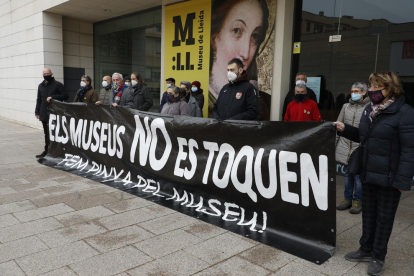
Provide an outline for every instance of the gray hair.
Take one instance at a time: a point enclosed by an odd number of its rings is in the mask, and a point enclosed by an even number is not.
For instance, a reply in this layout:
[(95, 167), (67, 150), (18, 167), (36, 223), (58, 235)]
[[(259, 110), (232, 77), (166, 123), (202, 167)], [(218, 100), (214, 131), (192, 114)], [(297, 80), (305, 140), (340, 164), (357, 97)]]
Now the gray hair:
[(365, 93), (368, 89), (367, 84), (362, 82), (357, 82), (352, 85), (351, 89), (355, 87), (355, 88), (359, 88), (360, 89), (364, 92), (365, 90)]
[(122, 74), (115, 72), (114, 74), (113, 72), (112, 78), (114, 75), (118, 75), (122, 81), (123, 79), (123, 78)]
[(306, 85), (302, 83), (300, 83), (296, 85), (295, 90), (295, 92), (297, 88), (306, 88)]
[(298, 72), (296, 75), (296, 77), (300, 75), (304, 75), (306, 78), (307, 80), (307, 75), (306, 74), (302, 72)]
[(91, 78), (89, 76), (85, 75), (84, 74), (81, 78), (81, 79), (84, 78), (91, 84), (92, 82), (91, 83)]
[(167, 89), (172, 89), (175, 94), (180, 93), (180, 88), (176, 86), (172, 86)]
[(187, 89), (191, 89), (192, 86), (190, 82), (188, 81), (181, 81), (180, 85), (185, 85)]

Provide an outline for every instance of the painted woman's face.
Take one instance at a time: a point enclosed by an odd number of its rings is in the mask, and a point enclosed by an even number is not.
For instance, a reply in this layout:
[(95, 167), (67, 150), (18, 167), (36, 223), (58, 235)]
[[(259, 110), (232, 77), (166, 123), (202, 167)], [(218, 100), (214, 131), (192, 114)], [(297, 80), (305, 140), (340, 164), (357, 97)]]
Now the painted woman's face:
[(255, 1), (247, 0), (241, 2), (233, 7), (226, 18), (221, 31), (218, 35), (215, 40), (216, 53), (217, 63), (225, 63), (223, 74), (226, 74), (227, 62), (234, 58), (238, 58), (242, 60), (243, 64), (243, 69), (247, 70), (253, 59), (257, 49), (262, 30), (263, 14), (259, 4)]

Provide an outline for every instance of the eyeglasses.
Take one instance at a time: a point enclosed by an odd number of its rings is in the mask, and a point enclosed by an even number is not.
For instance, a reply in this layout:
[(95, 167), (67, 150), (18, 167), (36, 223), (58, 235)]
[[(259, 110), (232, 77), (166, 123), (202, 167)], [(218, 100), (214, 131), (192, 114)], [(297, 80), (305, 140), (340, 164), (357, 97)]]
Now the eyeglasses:
[(351, 90), (350, 93), (363, 93), (363, 91), (357, 90)]
[(381, 85), (370, 85), (372, 84), (368, 85), (368, 88), (374, 88), (375, 89), (382, 88), (385, 86)]

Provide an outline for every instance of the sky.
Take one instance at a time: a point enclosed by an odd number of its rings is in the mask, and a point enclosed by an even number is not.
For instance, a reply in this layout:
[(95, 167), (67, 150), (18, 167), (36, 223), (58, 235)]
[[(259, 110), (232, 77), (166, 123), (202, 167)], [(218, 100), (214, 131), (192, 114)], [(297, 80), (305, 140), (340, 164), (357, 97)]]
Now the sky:
[(357, 19), (363, 19), (367, 20), (378, 19), (386, 19), (393, 23), (401, 23), (414, 22), (414, 0), (303, 0), (303, 11), (307, 11), (316, 14), (323, 10), (325, 16), (333, 17), (334, 16), (339, 18), (340, 14), (352, 16)]

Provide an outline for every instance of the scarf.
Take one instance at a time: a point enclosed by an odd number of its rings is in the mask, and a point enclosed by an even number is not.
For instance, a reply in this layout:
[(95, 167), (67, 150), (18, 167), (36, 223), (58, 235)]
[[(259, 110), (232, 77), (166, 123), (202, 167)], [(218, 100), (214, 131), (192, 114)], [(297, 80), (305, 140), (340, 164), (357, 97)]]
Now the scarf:
[(121, 97), (126, 86), (125, 86), (123, 82), (121, 85), (115, 84), (114, 83), (110, 86), (112, 86), (112, 90), (114, 94), (114, 103), (119, 104)]
[(91, 89), (93, 88), (90, 86), (84, 86), (86, 87), (81, 87), (78, 91), (78, 100), (79, 102), (83, 102), (84, 99), (83, 98), (85, 93)]
[(384, 103), (383, 104), (379, 104), (375, 105), (371, 103), (372, 110), (369, 115), (369, 117), (371, 121), (372, 122), (376, 116), (382, 112), (384, 110), (390, 106), (395, 100), (394, 96)]

